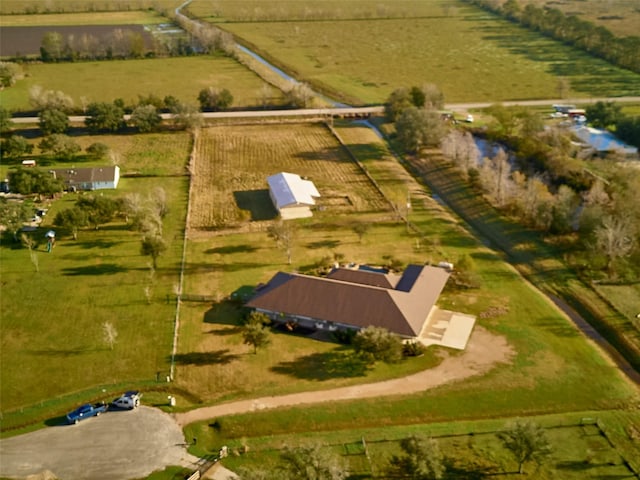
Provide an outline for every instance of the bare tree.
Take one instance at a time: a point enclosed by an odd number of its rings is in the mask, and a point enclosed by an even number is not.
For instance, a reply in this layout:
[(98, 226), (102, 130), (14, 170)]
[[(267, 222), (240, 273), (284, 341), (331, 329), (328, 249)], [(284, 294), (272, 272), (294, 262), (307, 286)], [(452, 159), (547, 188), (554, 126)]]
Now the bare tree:
[(110, 322), (104, 322), (102, 326), (103, 334), (103, 338), (104, 342), (108, 345), (111, 350), (113, 350), (115, 344), (117, 339), (118, 333), (114, 325)]
[(613, 271), (613, 264), (616, 259), (625, 257), (630, 255), (634, 249), (635, 243), (633, 235), (634, 231), (633, 224), (630, 216), (612, 216), (610, 215), (603, 218), (601, 226), (595, 230), (596, 242), (596, 247), (607, 257), (607, 269), (611, 275)]
[(277, 246), (286, 252), (287, 257), (287, 261), (289, 265), (292, 263), (292, 250), (295, 233), (295, 230), (293, 224), (280, 220), (280, 221), (269, 226), (267, 232), (269, 237), (275, 240)]

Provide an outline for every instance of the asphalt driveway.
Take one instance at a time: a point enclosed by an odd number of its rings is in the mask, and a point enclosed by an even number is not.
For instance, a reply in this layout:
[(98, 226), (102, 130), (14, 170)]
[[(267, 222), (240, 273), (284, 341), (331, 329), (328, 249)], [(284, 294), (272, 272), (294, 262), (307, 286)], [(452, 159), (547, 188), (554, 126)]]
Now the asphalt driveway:
[(132, 411), (109, 411), (99, 417), (88, 419), (76, 425), (66, 425), (51, 427), (15, 437), (0, 440), (0, 477), (18, 478), (48, 470), (61, 479), (94, 480), (119, 480), (145, 477), (155, 470), (162, 470), (168, 465), (194, 466), (198, 459), (187, 453), (182, 431), (171, 416), (157, 409), (142, 406)]

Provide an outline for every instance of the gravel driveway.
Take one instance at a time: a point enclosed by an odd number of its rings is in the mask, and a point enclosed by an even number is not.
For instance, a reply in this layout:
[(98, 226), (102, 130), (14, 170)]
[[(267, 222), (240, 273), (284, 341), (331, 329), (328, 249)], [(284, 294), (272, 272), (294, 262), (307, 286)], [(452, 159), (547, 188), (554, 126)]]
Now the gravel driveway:
[(181, 429), (169, 415), (157, 409), (143, 406), (133, 411), (112, 411), (95, 418), (88, 419), (76, 425), (66, 425), (47, 428), (23, 435), (0, 440), (0, 477), (18, 478), (48, 470), (52, 472), (59, 478), (67, 480), (119, 480), (145, 477), (155, 470), (162, 470), (168, 465), (178, 465), (192, 467), (198, 459), (186, 452), (185, 440)]

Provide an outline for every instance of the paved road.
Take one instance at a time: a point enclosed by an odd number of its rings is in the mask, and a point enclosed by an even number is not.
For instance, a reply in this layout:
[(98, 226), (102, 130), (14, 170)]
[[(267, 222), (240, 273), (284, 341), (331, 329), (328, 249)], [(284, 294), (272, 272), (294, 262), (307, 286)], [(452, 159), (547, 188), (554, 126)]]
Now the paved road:
[[(270, 110), (234, 111), (212, 112), (206, 112), (202, 114), (204, 118), (213, 119), (236, 118), (298, 117), (311, 116), (351, 116), (377, 114), (384, 113), (384, 106), (370, 106), (368, 107), (351, 107), (304, 109)], [(640, 103), (640, 96), (635, 97), (604, 97), (598, 98), (564, 99), (510, 101), (499, 102), (506, 106), (549, 106), (560, 103), (565, 104), (585, 105), (599, 101), (610, 101), (618, 103)], [(466, 111), (472, 109), (484, 108), (490, 106), (492, 102), (484, 102), (480, 103), (454, 103), (445, 105), (445, 109), (455, 111)], [(13, 124), (32, 124), (40, 122), (38, 117), (16, 117), (12, 118)], [(83, 123), (86, 117), (82, 116), (70, 116), (69, 120), (73, 123)], [(172, 118), (173, 114), (161, 114), (162, 118), (166, 120)], [(130, 116), (125, 114), (124, 119), (129, 120)]]
[(187, 453), (183, 433), (171, 416), (157, 409), (142, 406), (134, 411), (113, 411), (77, 424), (51, 427), (23, 435), (0, 440), (0, 477), (18, 478), (48, 470), (52, 472), (59, 478), (70, 480), (120, 480), (134, 478), (144, 478), (154, 471), (163, 469), (168, 465), (180, 465), (192, 468), (199, 459)]

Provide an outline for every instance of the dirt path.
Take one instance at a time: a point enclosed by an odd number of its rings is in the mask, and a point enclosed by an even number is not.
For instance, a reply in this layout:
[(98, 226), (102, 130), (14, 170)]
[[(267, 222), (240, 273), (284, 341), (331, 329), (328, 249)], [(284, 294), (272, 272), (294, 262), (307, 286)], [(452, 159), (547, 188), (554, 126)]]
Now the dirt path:
[(324, 402), (418, 393), (438, 386), (486, 373), (499, 364), (509, 363), (515, 353), (504, 337), (489, 332), (482, 327), (476, 326), (465, 351), (457, 356), (448, 356), (436, 367), (406, 377), (375, 383), (351, 386), (321, 391), (306, 392), (279, 396), (265, 397), (200, 408), (183, 413), (174, 414), (174, 418), (181, 427), (194, 422), (216, 418), (228, 415), (292, 406)]

